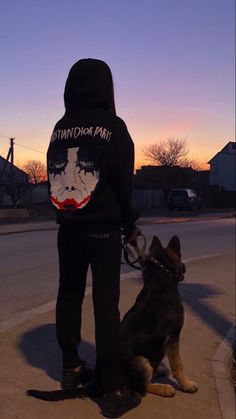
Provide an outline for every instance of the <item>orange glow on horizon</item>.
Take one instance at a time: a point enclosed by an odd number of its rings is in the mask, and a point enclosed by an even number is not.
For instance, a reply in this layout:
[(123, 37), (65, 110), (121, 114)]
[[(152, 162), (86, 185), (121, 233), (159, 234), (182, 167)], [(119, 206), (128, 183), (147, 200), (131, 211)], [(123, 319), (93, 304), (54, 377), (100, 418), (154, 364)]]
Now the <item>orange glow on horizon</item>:
[[(26, 164), (28, 160), (37, 160), (45, 164), (46, 164), (46, 149), (45, 152), (45, 156), (41, 154), (28, 150), (23, 150), (16, 148), (14, 155), (14, 165), (21, 167)], [(196, 156), (189, 153), (189, 159), (193, 160), (196, 165), (197, 170), (209, 170), (210, 166), (206, 163), (217, 153), (212, 152), (205, 156), (201, 155)], [(143, 166), (154, 165), (151, 161), (146, 160), (143, 155), (142, 148), (137, 146), (135, 149), (135, 171)], [(6, 158), (5, 154), (3, 157)]]
[[(194, 165), (194, 169), (196, 167), (197, 170), (209, 170), (210, 168), (209, 164), (206, 163), (214, 156), (214, 153), (209, 153), (209, 155), (196, 157), (189, 153), (188, 158), (193, 161)], [(138, 148), (135, 154), (135, 171), (143, 166), (153, 165), (155, 164), (151, 162), (144, 158), (143, 154), (142, 149)]]
[[(138, 123), (131, 119), (130, 123), (127, 125), (135, 146), (135, 170), (139, 169), (141, 166), (152, 165), (152, 163), (144, 158), (143, 152), (143, 148), (145, 145), (152, 144), (166, 138), (173, 136), (176, 138), (186, 139), (186, 149), (189, 151), (187, 157), (195, 163), (194, 166), (199, 170), (209, 170), (210, 166), (206, 163), (232, 139), (228, 134), (223, 135), (213, 136), (207, 131), (203, 138), (202, 133), (194, 133), (194, 132), (184, 135), (184, 131), (181, 132), (175, 129), (171, 130), (160, 126), (158, 131), (154, 130), (155, 124), (150, 129), (144, 120), (142, 124)], [(45, 164), (46, 164), (46, 154), (48, 146), (50, 134), (45, 129), (45, 133), (40, 133), (40, 137), (38, 136), (33, 138), (22, 134), (18, 136), (16, 135), (14, 151), (14, 164), (21, 166), (25, 164), (29, 160), (38, 160)], [(5, 152), (2, 157), (6, 158), (7, 154), (7, 147)], [(129, 122), (129, 119), (127, 115), (127, 121)], [(28, 149), (27, 147), (32, 148), (32, 150)]]

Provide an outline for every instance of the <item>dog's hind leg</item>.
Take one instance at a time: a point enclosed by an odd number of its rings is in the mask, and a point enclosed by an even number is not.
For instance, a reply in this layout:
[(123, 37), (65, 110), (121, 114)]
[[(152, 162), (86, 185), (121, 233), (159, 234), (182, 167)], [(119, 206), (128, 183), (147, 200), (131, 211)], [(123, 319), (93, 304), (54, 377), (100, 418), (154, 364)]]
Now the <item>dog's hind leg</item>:
[(147, 385), (147, 392), (150, 393), (158, 395), (164, 397), (172, 397), (175, 395), (176, 391), (171, 385), (167, 384), (150, 383), (148, 384)]
[(180, 355), (179, 346), (179, 337), (175, 338), (177, 339), (172, 339), (167, 345), (167, 346), (166, 350), (169, 361), (173, 376), (178, 382), (183, 392), (193, 393), (198, 391), (198, 387), (196, 383), (193, 381), (189, 380), (186, 376), (184, 372), (183, 366)]

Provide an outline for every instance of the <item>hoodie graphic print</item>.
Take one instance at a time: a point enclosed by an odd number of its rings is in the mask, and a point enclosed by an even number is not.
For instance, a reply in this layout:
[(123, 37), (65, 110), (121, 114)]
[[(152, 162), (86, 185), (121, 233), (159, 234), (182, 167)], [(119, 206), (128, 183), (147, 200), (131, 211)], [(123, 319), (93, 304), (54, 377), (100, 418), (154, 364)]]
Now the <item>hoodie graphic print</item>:
[(90, 155), (80, 147), (72, 147), (59, 150), (56, 150), (50, 153), (48, 165), (51, 201), (57, 209), (64, 210), (72, 210), (82, 208), (88, 203), (95, 188), (99, 180), (99, 172), (98, 161)]
[(132, 207), (131, 198), (134, 155), (134, 148), (132, 140), (123, 121), (117, 117), (112, 117), (104, 111), (95, 111), (86, 111), (86, 118), (83, 112), (74, 113), (72, 117), (65, 115), (56, 125), (53, 131), (47, 154), (47, 162), (50, 197), (56, 211), (58, 223), (67, 222), (74, 222), (81, 223), (81, 227), (98, 228), (118, 228), (122, 227), (126, 231), (132, 231), (138, 214)]
[(50, 146), (48, 152), (48, 163), (47, 161), (51, 201), (56, 208), (60, 210), (74, 210), (84, 208), (90, 200), (100, 178), (100, 156), (104, 147), (111, 140), (112, 132), (101, 126), (80, 127), (76, 126), (69, 129), (55, 129), (51, 137)]

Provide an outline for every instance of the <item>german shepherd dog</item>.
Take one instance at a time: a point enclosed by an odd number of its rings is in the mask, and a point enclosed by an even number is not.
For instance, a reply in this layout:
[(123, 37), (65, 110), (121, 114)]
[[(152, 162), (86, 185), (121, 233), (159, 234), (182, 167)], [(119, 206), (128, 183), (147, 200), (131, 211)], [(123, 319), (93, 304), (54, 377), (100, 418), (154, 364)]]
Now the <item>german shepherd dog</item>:
[[(125, 388), (129, 391), (134, 391), (144, 396), (147, 392), (166, 397), (175, 396), (175, 388), (168, 384), (153, 383), (152, 380), (163, 358), (167, 354), (173, 375), (179, 384), (182, 391), (192, 393), (198, 390), (197, 384), (187, 378), (184, 372), (179, 350), (180, 333), (184, 322), (184, 311), (178, 291), (178, 283), (184, 279), (185, 267), (181, 260), (180, 240), (176, 235), (172, 237), (167, 247), (164, 249), (159, 239), (154, 236), (147, 255), (142, 261), (143, 269), (143, 286), (136, 299), (135, 303), (125, 315), (122, 321), (122, 333), (123, 357), (125, 376)], [(48, 391), (29, 390), (27, 394), (34, 397), (51, 401), (87, 396), (86, 387), (73, 390), (64, 390)]]
[(177, 236), (172, 237), (167, 247), (164, 249), (159, 239), (154, 236), (147, 255), (143, 261), (143, 286), (134, 304), (125, 315), (122, 321), (122, 337), (126, 385), (129, 389), (134, 390), (144, 396), (147, 392), (169, 397), (175, 395), (175, 389), (172, 385), (152, 383), (152, 379), (162, 359), (167, 355), (173, 375), (178, 382), (182, 391), (192, 393), (198, 390), (197, 384), (187, 378), (184, 372), (179, 350), (180, 333), (184, 322), (184, 311), (178, 291), (178, 283), (184, 279), (185, 266), (181, 261), (181, 253), (180, 242)]

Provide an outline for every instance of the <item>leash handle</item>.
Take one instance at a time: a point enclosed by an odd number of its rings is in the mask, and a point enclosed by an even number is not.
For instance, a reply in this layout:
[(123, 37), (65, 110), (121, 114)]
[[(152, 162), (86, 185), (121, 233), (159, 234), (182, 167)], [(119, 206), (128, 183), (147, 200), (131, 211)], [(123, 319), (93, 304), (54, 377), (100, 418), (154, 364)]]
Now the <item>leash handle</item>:
[[(145, 237), (142, 233), (138, 236), (137, 241), (133, 244), (128, 243), (124, 238), (122, 243), (123, 251), (123, 255), (125, 260), (127, 264), (135, 269), (139, 269), (138, 270), (142, 269), (141, 264), (141, 260), (144, 258), (146, 250), (146, 239)], [(143, 243), (139, 246), (138, 239), (142, 238)]]

